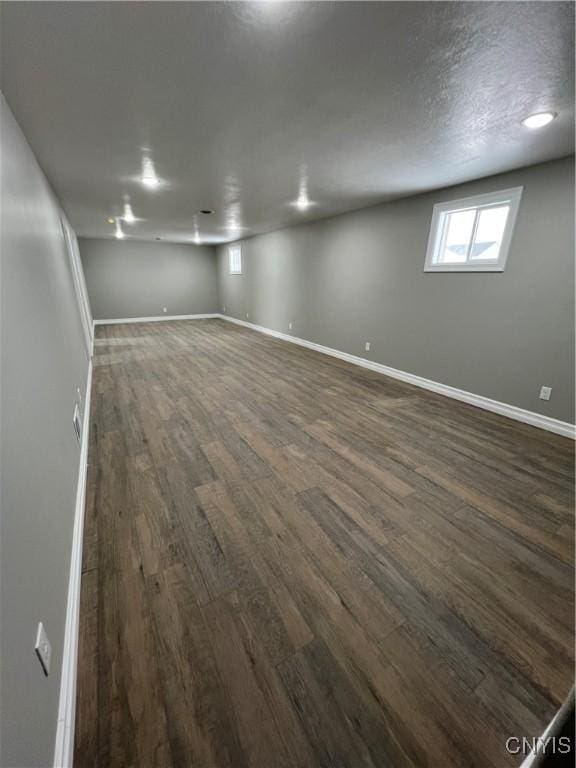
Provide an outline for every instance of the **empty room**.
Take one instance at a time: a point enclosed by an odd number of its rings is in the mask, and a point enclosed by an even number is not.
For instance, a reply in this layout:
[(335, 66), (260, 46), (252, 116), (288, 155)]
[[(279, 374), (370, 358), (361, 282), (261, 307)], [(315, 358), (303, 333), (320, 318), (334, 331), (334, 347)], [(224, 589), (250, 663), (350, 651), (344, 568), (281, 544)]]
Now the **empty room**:
[(233, 2), (15, 2), (0, 2), (1, 55), (0, 767), (7, 768), (558, 768), (574, 764), (574, 490), (575, 386), (574, 2)]

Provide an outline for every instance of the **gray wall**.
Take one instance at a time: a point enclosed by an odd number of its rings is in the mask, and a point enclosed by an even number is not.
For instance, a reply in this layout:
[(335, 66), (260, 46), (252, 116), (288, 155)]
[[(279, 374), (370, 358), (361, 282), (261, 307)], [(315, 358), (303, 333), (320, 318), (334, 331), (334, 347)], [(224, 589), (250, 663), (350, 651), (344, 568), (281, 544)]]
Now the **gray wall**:
[(213, 247), (111, 239), (79, 239), (80, 251), (94, 319), (107, 319), (158, 316), (162, 315), (165, 306), (168, 315), (213, 313), (218, 311), (216, 258)]
[[(289, 334), (288, 323), (293, 321), (293, 335), (385, 364), (394, 368), (562, 420), (574, 422), (574, 172), (573, 157), (394, 202), (248, 239), (243, 242), (244, 275), (229, 275), (225, 246), (219, 249), (220, 304), (231, 316), (265, 326)], [(423, 269), (433, 203), (516, 186), (525, 187), (505, 273), (463, 274), (423, 273)], [(554, 387), (549, 403), (538, 399), (541, 384)], [(364, 353), (365, 341), (371, 341), (371, 352)]]
[[(88, 356), (60, 219), (61, 211), (4, 99), (0, 99), (1, 197), (1, 274), (0, 575), (1, 728), (0, 735), (0, 766), (52, 766), (56, 729), (67, 595), (80, 449), (71, 425), (77, 386), (84, 395), (87, 381)], [(52, 672), (46, 679), (33, 651), (38, 621), (43, 621), (53, 648)]]

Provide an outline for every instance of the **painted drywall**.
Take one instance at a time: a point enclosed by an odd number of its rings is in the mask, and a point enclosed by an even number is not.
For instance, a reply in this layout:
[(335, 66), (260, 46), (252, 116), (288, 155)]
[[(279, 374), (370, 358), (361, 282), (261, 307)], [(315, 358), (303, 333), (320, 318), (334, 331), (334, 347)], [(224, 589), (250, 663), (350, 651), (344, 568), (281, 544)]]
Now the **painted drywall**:
[(80, 250), (90, 301), (95, 319), (110, 319), (161, 316), (165, 307), (167, 315), (201, 314), (218, 312), (216, 256), (213, 247), (182, 244), (106, 239), (85, 239), (79, 238)]
[[(71, 422), (78, 389), (85, 393), (89, 361), (88, 345), (82, 328), (69, 255), (61, 223), (63, 214), (6, 102), (0, 97), (1, 199), (1, 399), (0, 450), (1, 483), (0, 508), (0, 612), (1, 694), (0, 766), (45, 768), (52, 764), (56, 731), (69, 572), (80, 450)], [(43, 621), (53, 648), (52, 667), (49, 677), (45, 677), (34, 652), (37, 623)]]
[[(219, 282), (220, 310), (234, 317), (274, 329), (432, 380), (568, 422), (574, 423), (574, 158), (567, 158), (327, 219), (243, 240), (243, 275), (229, 275), (226, 246), (219, 248)], [(524, 189), (505, 273), (463, 274), (424, 273), (423, 269), (433, 205), (438, 202), (518, 186)], [(550, 402), (538, 399), (541, 385), (554, 388)], [(365, 352), (365, 341), (371, 342), (371, 352)]]

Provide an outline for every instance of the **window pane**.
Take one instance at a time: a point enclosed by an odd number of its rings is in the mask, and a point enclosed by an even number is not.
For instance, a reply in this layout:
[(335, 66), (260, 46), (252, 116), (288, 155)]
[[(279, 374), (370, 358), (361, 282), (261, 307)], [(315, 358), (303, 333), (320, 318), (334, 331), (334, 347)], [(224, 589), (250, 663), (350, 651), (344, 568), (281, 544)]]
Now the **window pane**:
[(522, 193), (522, 187), (511, 189), (436, 204), (433, 211), (432, 224), (429, 235), (424, 271), (455, 272), (503, 271), (511, 239), (513, 227)]
[(509, 206), (501, 206), (503, 207), (488, 208), (480, 211), (478, 224), (474, 243), (471, 250), (470, 256), (470, 260), (497, 261), (508, 215), (509, 210)]
[(229, 250), (229, 267), (230, 273), (235, 274), (240, 274), (242, 270), (241, 261), (241, 247), (231, 247)]
[(476, 212), (475, 208), (470, 210), (458, 211), (447, 214), (445, 218), (445, 234), (441, 250), (437, 263), (444, 264), (457, 264), (466, 262), (468, 249), (471, 240)]

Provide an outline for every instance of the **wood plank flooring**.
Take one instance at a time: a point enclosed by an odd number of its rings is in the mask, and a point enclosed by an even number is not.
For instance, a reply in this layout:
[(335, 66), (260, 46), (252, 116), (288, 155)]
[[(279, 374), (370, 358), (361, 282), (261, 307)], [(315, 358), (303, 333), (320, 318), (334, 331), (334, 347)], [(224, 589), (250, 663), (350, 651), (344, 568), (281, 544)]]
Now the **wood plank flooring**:
[(570, 441), (217, 319), (98, 327), (96, 338), (82, 585), (75, 761), (76, 768), (364, 768), (419, 766), (466, 768), (520, 764), (504, 750), (508, 736), (539, 736), (571, 688), (573, 669), (573, 446)]

